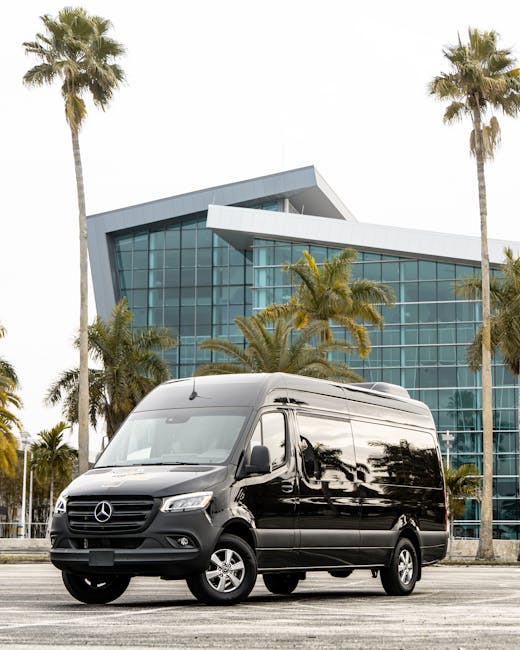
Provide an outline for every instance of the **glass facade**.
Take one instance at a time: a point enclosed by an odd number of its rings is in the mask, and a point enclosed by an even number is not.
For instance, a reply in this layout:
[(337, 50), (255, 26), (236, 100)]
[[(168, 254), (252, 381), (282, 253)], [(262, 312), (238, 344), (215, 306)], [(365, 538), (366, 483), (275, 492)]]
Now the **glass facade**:
[[(256, 239), (252, 250), (237, 250), (206, 228), (206, 214), (202, 213), (113, 236), (112, 243), (118, 295), (127, 297), (136, 327), (155, 325), (168, 327), (180, 344), (164, 354), (176, 377), (190, 376), (197, 364), (221, 360), (218, 354), (198, 349), (196, 344), (209, 337), (222, 337), (239, 344), (244, 341), (232, 322), (236, 316), (254, 314), (273, 302), (285, 302), (293, 292), (290, 275), (282, 270), (282, 265), (300, 258), (307, 249), (319, 264), (341, 249), (305, 243)], [(396, 307), (383, 309), (384, 330), (369, 327), (372, 349), (368, 358), (362, 359), (354, 354), (342, 358), (367, 381), (384, 381), (403, 385), (413, 398), (423, 401), (431, 408), (440, 435), (450, 430), (454, 437), (450, 451), (450, 463), (454, 466), (471, 462), (482, 468), (482, 431), (480, 374), (471, 372), (466, 365), (466, 347), (475, 335), (481, 316), (479, 303), (455, 295), (454, 282), (463, 277), (480, 273), (480, 267), (425, 259), (397, 257), (361, 251), (354, 267), (355, 277), (380, 281), (393, 287), (396, 297)], [(494, 510), (496, 538), (520, 538), (519, 451), (516, 408), (517, 392), (516, 382), (498, 358), (493, 363), (494, 388), (495, 472)], [(455, 523), (456, 535), (469, 537), (478, 536), (479, 502), (471, 499), (463, 519)], [(249, 207), (280, 211), (281, 201), (266, 201)], [(335, 338), (345, 338), (345, 332), (334, 326)], [(447, 451), (441, 435), (442, 454)]]

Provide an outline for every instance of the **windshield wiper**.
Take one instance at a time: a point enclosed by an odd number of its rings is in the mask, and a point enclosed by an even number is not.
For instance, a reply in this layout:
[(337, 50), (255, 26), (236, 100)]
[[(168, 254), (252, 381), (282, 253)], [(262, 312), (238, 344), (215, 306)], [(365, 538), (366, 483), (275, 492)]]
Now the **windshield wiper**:
[(156, 465), (160, 466), (173, 465), (198, 465), (201, 463), (189, 462), (172, 461), (168, 462), (144, 462), (139, 464), (139, 465), (148, 466), (152, 466)]

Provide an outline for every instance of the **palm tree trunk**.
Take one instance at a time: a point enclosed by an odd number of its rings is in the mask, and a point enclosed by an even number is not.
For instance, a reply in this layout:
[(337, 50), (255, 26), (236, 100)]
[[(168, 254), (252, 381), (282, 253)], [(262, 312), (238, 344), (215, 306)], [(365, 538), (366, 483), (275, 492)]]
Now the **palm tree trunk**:
[(80, 270), (80, 329), (79, 340), (80, 346), (78, 424), (78, 447), (79, 475), (88, 470), (89, 443), (88, 420), (89, 403), (88, 370), (88, 263), (86, 209), (81, 158), (80, 152), (78, 130), (71, 127), (72, 142), (76, 177), (79, 218)]
[(493, 423), (492, 400), (491, 345), (490, 320), (490, 299), (489, 262), (487, 232), (487, 204), (484, 165), (484, 152), (483, 147), (481, 117), (478, 98), (475, 98), (475, 106), (473, 110), (473, 119), (475, 134), (475, 152), (476, 156), (479, 198), (481, 235), (482, 307), (482, 409), (483, 431), (483, 478), (479, 543), (476, 558), (484, 560), (494, 560), (493, 541)]

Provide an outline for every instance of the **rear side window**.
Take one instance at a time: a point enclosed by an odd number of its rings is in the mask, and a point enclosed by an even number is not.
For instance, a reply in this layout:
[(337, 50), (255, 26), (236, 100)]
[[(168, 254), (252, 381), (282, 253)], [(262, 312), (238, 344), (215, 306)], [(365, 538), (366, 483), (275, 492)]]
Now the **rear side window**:
[(297, 417), (300, 439), (300, 452), (304, 473), (309, 481), (317, 480), (333, 482), (352, 481), (354, 477), (355, 466), (353, 444), (350, 423), (346, 420), (336, 419), (298, 413)]
[(368, 483), (431, 487), (442, 487), (441, 473), (436, 446), (432, 435), (424, 431), (416, 431), (382, 423), (352, 421), (356, 455), (358, 479)]
[(286, 456), (286, 427), (284, 414), (280, 412), (274, 412), (263, 414), (258, 422), (250, 442), (251, 449), (256, 445), (263, 445), (269, 448), (272, 469), (282, 466), (285, 462)]

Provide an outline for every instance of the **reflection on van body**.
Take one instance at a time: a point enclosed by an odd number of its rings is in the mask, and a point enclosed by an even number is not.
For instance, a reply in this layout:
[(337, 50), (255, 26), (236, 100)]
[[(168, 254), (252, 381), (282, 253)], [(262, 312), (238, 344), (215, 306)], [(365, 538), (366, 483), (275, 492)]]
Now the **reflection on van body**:
[(347, 385), (277, 373), (269, 374), (213, 376), (191, 380), (170, 381), (151, 392), (131, 414), (92, 470), (75, 480), (58, 499), (52, 526), (52, 562), (63, 571), (64, 584), (74, 597), (88, 603), (110, 602), (123, 593), (133, 575), (156, 575), (168, 579), (185, 578), (192, 593), (202, 602), (231, 604), (247, 598), (260, 572), (269, 591), (289, 594), (309, 571), (326, 570), (336, 577), (346, 577), (354, 568), (377, 571), (388, 594), (407, 595), (421, 577), (421, 567), (445, 557), (447, 538), (446, 502), (439, 448), (431, 414), (425, 405), (410, 399), (402, 388), (389, 385)]

